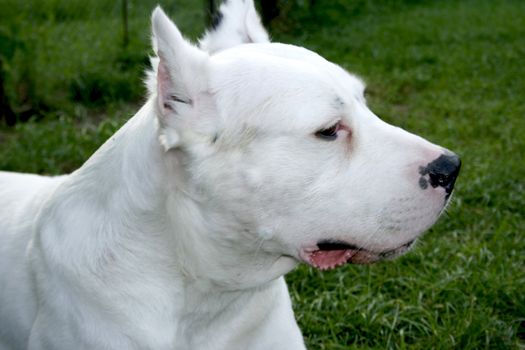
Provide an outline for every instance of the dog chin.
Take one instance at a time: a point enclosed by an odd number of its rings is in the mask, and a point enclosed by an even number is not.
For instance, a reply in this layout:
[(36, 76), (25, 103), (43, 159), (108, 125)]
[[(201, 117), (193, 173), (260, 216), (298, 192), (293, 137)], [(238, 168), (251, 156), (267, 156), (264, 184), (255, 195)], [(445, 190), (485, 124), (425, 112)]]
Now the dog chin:
[(319, 243), (317, 249), (303, 249), (300, 254), (301, 260), (314, 267), (320, 270), (330, 270), (346, 264), (371, 264), (383, 260), (392, 260), (408, 252), (415, 241), (416, 240), (403, 244), (396, 248), (379, 252), (371, 251), (363, 248), (359, 248), (349, 244), (339, 242)]

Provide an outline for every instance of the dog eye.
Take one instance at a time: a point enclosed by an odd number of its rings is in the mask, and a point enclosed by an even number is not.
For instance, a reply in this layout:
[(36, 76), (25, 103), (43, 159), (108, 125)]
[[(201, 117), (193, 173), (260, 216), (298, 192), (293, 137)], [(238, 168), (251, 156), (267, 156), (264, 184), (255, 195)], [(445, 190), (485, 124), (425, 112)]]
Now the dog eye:
[(337, 139), (337, 132), (339, 131), (340, 123), (338, 122), (329, 128), (320, 130), (315, 133), (315, 136), (320, 139), (327, 141), (333, 141)]

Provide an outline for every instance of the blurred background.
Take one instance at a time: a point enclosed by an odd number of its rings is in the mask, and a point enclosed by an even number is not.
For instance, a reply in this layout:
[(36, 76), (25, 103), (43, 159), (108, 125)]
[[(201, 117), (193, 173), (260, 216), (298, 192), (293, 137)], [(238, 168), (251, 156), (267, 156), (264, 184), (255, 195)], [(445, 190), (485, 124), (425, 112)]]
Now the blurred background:
[[(368, 85), (366, 94), (371, 109), (382, 118), (461, 154), (464, 164), (453, 203), (438, 224), (421, 241), (414, 251), (399, 260), (368, 266), (346, 266), (323, 274), (303, 265), (287, 277), (298, 320), (311, 349), (525, 349), (525, 0), (332, 0), (264, 0), (258, 4), (273, 40), (305, 46), (364, 78)], [(80, 166), (99, 146), (133, 114), (145, 100), (144, 75), (151, 54), (149, 17), (158, 2), (188, 37), (196, 41), (210, 21), (218, 0), (117, 0), (0, 0), (0, 169), (51, 174), (69, 172)]]

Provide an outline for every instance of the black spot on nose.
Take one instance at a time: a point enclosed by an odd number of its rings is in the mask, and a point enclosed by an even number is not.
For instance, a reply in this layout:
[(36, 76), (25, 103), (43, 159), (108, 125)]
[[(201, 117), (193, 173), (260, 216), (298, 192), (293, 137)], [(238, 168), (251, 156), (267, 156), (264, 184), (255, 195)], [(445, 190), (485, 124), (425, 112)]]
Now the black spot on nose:
[(419, 172), (422, 176), (419, 182), (421, 188), (425, 189), (427, 186), (427, 181), (424, 176), (428, 175), (428, 183), (434, 188), (439, 187), (443, 187), (446, 191), (448, 197), (452, 191), (461, 166), (461, 162), (459, 157), (453, 153), (446, 153), (448, 154), (443, 154), (433, 161), (429, 163), (426, 167), (421, 167)]

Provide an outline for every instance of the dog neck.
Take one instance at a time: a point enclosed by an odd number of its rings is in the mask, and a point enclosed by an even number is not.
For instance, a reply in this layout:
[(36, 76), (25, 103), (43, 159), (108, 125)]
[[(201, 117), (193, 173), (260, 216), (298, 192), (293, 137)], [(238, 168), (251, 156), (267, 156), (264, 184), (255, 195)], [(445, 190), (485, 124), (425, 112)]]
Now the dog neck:
[(260, 249), (261, 239), (243, 231), (242, 227), (230, 222), (227, 212), (222, 208), (210, 208), (206, 201), (194, 195), (189, 179), (181, 164), (179, 150), (165, 151), (158, 140), (159, 128), (151, 99), (137, 114), (99, 149), (81, 168), (72, 174), (57, 193), (62, 199), (54, 202), (69, 209), (53, 213), (70, 213), (75, 208), (75, 215), (90, 216), (82, 221), (90, 223), (84, 227), (79, 227), (67, 217), (62, 218), (63, 225), (75, 227), (58, 239), (65, 244), (76, 245), (86, 254), (85, 259), (75, 258), (79, 265), (87, 263), (104, 266), (100, 261), (110, 261), (114, 264), (139, 264), (135, 271), (145, 274), (162, 274), (162, 279), (174, 279), (202, 289), (229, 291), (260, 287), (293, 269), (297, 263), (295, 259), (268, 253)]

